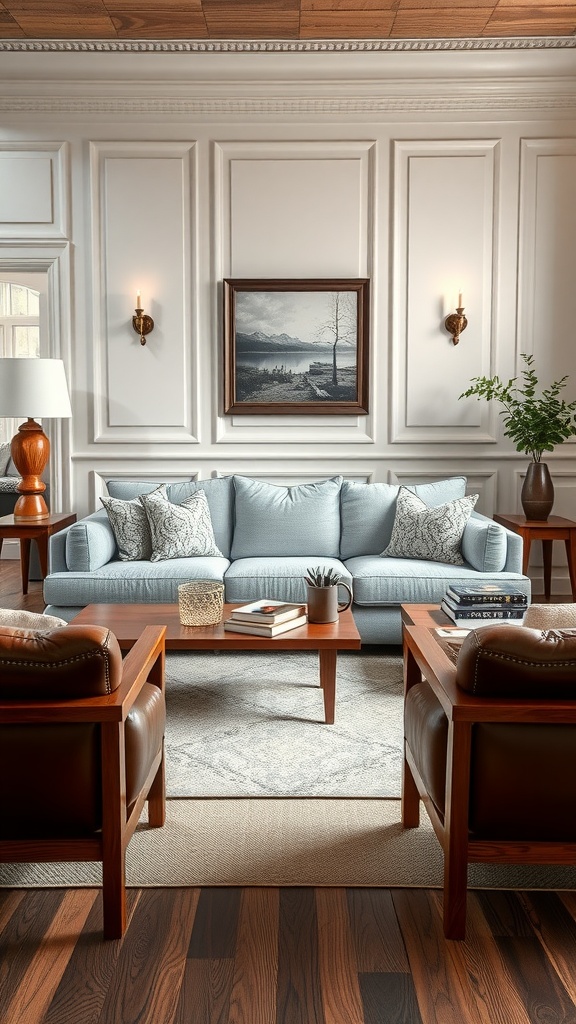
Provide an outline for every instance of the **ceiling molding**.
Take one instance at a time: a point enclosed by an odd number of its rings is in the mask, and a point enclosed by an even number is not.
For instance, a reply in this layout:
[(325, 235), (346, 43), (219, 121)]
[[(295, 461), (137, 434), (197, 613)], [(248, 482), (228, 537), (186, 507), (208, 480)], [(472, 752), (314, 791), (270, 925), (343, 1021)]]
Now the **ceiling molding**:
[(576, 36), (544, 36), (540, 37), (520, 37), (423, 39), (295, 40), (125, 40), (110, 39), (94, 40), (52, 39), (0, 39), (0, 52), (113, 53), (339, 53), (461, 51), (479, 50), (483, 51), (514, 50), (576, 49)]

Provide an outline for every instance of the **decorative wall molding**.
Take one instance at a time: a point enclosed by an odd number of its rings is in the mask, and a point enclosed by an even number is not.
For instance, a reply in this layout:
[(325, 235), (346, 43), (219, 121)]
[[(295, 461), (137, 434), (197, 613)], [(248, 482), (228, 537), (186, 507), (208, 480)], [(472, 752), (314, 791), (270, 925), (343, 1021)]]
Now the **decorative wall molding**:
[(439, 51), (569, 49), (576, 48), (576, 37), (497, 37), (456, 39), (452, 38), (426, 39), (274, 40), (133, 40), (103, 39), (97, 40), (49, 39), (45, 40), (7, 39), (0, 41), (0, 52), (115, 53), (287, 53), (327, 52), (332, 53), (367, 52), (406, 52)]
[[(8, 216), (4, 219), (0, 210), (0, 228), (3, 239), (69, 238), (70, 232), (69, 196), (70, 192), (70, 145), (66, 142), (11, 142), (3, 140), (0, 144), (0, 180), (3, 192), (7, 197)], [(16, 186), (23, 188), (22, 177), (28, 178), (26, 163), (36, 172), (28, 181), (30, 195), (21, 201), (22, 217), (14, 213)], [(13, 161), (14, 170), (10, 174), (10, 165)]]

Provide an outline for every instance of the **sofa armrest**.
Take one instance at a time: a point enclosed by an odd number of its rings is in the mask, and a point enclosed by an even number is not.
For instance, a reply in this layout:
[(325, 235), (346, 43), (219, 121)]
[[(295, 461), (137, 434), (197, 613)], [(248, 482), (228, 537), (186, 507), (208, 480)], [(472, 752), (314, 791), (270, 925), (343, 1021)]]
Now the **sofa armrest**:
[(65, 569), (71, 571), (90, 572), (108, 563), (117, 556), (117, 544), (111, 525), (105, 510), (98, 510), (70, 527), (66, 532), (65, 549)]

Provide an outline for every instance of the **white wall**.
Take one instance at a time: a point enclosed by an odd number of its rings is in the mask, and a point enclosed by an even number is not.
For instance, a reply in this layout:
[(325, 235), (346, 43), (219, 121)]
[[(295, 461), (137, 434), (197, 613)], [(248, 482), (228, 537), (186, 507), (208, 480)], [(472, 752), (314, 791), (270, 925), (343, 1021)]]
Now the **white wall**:
[[(73, 391), (74, 419), (56, 430), (57, 500), (81, 514), (95, 507), (109, 477), (168, 479), (236, 472), (285, 483), (339, 474), (359, 480), (408, 482), (465, 473), (484, 513), (521, 511), (519, 497), (526, 461), (503, 438), (495, 408), (457, 398), (473, 375), (497, 373), (506, 378), (521, 371), (520, 352), (534, 352), (543, 380), (570, 375), (566, 398), (576, 397), (576, 287), (576, 49), (521, 51), (345, 53), (3, 53), (0, 82), (0, 269), (44, 269), (50, 278), (52, 353), (66, 360)], [(223, 415), (221, 279), (228, 277), (369, 277), (371, 281), (370, 404), (369, 415), (288, 416)], [(576, 518), (576, 448), (568, 441), (548, 458), (556, 489), (555, 514)], [(462, 289), (469, 325), (456, 348), (442, 326)], [(144, 347), (130, 325), (138, 287), (156, 326)], [(555, 544), (554, 592), (570, 592), (564, 555)], [(536, 551), (531, 571), (537, 590), (542, 573)]]

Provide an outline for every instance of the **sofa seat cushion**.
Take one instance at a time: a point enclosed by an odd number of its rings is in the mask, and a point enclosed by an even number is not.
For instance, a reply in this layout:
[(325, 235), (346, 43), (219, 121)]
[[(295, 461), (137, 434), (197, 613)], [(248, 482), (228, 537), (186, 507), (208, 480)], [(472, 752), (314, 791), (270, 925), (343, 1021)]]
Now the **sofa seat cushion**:
[(283, 556), (338, 557), (340, 546), (340, 503), (341, 477), (302, 485), (280, 486), (235, 475), (235, 522), (232, 552), (233, 559), (265, 556)]
[(328, 568), (333, 568), (342, 575), (344, 581), (352, 587), (352, 580), (349, 572), (338, 559), (321, 556), (312, 556), (294, 557), (262, 557), (240, 558), (232, 563), (225, 575), (226, 601), (234, 603), (266, 598), (292, 602), (305, 602), (308, 596), (304, 579), (307, 569), (320, 564)]
[(47, 604), (58, 606), (84, 606), (91, 603), (172, 603), (178, 600), (177, 585), (187, 581), (197, 579), (222, 580), (229, 563), (226, 558), (219, 556), (205, 556), (162, 561), (158, 562), (142, 561), (123, 562), (119, 560), (112, 561), (91, 572), (68, 571), (51, 573), (44, 581), (44, 598)]
[(361, 605), (397, 605), (405, 603), (440, 603), (449, 584), (461, 583), (465, 584), (503, 580), (511, 581), (530, 596), (530, 580), (526, 577), (520, 577), (514, 573), (480, 573), (468, 566), (459, 566), (419, 559), (395, 558), (381, 558), (377, 556), (367, 555), (349, 559), (344, 563), (354, 579), (354, 603)]

